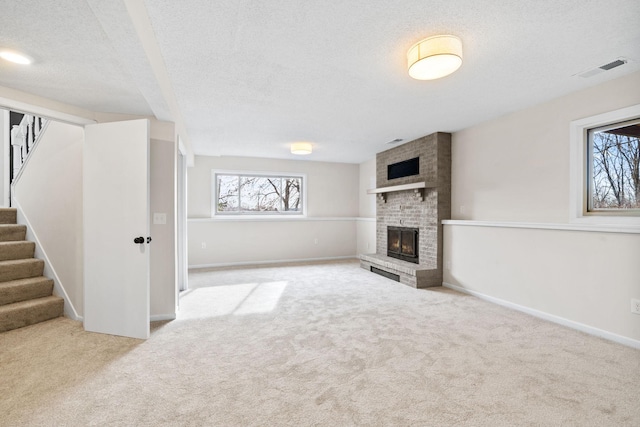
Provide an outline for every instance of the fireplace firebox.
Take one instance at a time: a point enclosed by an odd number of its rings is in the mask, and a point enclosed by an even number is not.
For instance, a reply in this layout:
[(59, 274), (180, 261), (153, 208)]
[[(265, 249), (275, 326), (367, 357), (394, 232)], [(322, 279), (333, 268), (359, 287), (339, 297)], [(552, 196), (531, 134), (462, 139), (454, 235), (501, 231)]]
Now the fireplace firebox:
[(419, 256), (418, 252), (419, 242), (419, 228), (398, 227), (388, 226), (387, 229), (387, 256), (418, 264), (419, 262)]

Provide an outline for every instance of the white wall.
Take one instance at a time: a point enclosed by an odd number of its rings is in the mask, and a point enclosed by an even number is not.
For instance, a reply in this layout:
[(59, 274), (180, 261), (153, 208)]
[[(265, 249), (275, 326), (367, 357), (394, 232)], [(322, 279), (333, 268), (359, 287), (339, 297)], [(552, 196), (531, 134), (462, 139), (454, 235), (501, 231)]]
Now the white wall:
[(569, 218), (569, 125), (571, 121), (640, 103), (640, 72), (630, 75), (523, 110), (452, 134), (452, 218), (457, 219), (555, 222), (567, 222)]
[(29, 233), (37, 238), (40, 248), (48, 258), (46, 275), (56, 280), (56, 294), (66, 293), (69, 302), (65, 306), (65, 313), (71, 317), (83, 314), (83, 260), (82, 207), (82, 149), (84, 138), (83, 128), (58, 122), (51, 121), (35, 149), (31, 153), (15, 186), (14, 201), (28, 223)]
[(376, 200), (375, 195), (367, 194), (367, 190), (376, 188), (376, 157), (359, 165), (359, 219), (357, 225), (357, 254), (376, 253)]
[[(356, 224), (359, 211), (359, 166), (354, 164), (334, 163), (241, 157), (218, 157), (196, 156), (195, 167), (188, 169), (188, 240), (189, 267), (254, 263), (296, 260), (321, 259), (356, 256)], [(211, 169), (262, 172), (282, 172), (303, 173), (307, 175), (307, 218), (279, 219), (258, 218), (250, 219), (211, 219)]]
[[(150, 147), (150, 181), (151, 235), (152, 239), (150, 267), (151, 271), (150, 290), (150, 312), (153, 319), (165, 319), (174, 317), (176, 309), (176, 237), (175, 233), (176, 227), (175, 203), (176, 193), (176, 166), (177, 144), (171, 140), (165, 141), (151, 138)], [(166, 224), (153, 224), (153, 213), (166, 213)]]
[(373, 194), (367, 194), (367, 190), (374, 189), (376, 188), (376, 159), (375, 157), (370, 160), (362, 163), (359, 166), (359, 216), (363, 218), (376, 218), (376, 196)]
[(460, 286), (472, 291), (618, 335), (640, 341), (640, 316), (630, 313), (630, 298), (640, 299), (640, 236), (636, 234), (618, 234), (576, 231), (543, 230), (464, 226), (444, 226), (445, 258), (451, 263), (451, 269), (445, 272), (445, 282)]
[[(515, 304), (572, 322), (640, 343), (640, 316), (630, 313), (630, 298), (640, 298), (640, 235), (576, 231), (467, 226), (459, 224), (444, 226), (445, 265), (452, 264), (445, 272), (444, 282), (493, 298)], [(570, 215), (569, 196), (569, 125), (571, 121), (640, 103), (640, 73), (635, 73), (618, 79), (454, 133), (452, 151), (452, 215), (454, 219), (488, 221), (528, 222), (554, 224), (568, 224)]]
[[(313, 260), (349, 257), (354, 257), (356, 253), (356, 219), (343, 220), (309, 219), (304, 220), (234, 221), (189, 221), (188, 226), (189, 241), (188, 245), (189, 267), (195, 267), (251, 264), (288, 261)], [(201, 247), (203, 242), (207, 248)]]

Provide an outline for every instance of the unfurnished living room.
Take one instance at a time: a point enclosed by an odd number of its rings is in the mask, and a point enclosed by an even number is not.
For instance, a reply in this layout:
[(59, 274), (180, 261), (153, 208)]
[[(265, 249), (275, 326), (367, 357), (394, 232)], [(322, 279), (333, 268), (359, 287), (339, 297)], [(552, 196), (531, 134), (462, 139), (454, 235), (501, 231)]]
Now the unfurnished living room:
[(640, 2), (633, 0), (543, 0), (532, 2), (474, 0), (320, 1), (0, 0), (0, 426), (640, 426)]

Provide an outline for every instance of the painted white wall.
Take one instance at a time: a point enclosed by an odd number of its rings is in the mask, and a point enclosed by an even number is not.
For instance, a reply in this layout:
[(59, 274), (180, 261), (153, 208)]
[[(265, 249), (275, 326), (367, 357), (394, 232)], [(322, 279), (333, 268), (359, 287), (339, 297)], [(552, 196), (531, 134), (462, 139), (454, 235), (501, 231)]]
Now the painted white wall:
[(309, 219), (305, 220), (235, 221), (188, 221), (189, 237), (188, 248), (189, 264), (190, 268), (199, 267), (268, 263), (276, 262), (354, 257), (356, 253), (356, 218), (343, 220)]
[(357, 223), (357, 254), (376, 253), (376, 200), (375, 195), (367, 194), (367, 190), (376, 188), (376, 158), (370, 160), (359, 164), (359, 219)]
[(372, 254), (376, 252), (376, 222), (375, 218), (359, 218), (356, 225), (357, 246), (356, 248), (357, 254)]
[(454, 133), (452, 139), (452, 218), (457, 219), (521, 221), (540, 222), (567, 222), (569, 218), (569, 125), (571, 121), (640, 103), (640, 73), (635, 73), (618, 79), (581, 91)]
[[(176, 206), (175, 202), (176, 192), (176, 163), (177, 147), (176, 142), (151, 139), (150, 146), (150, 182), (151, 234), (152, 239), (151, 250), (150, 311), (152, 319), (165, 319), (175, 317), (176, 305), (176, 273), (175, 269), (176, 245), (175, 227), (176, 223)], [(153, 213), (166, 213), (166, 224), (153, 224)]]
[[(359, 166), (355, 164), (334, 163), (241, 157), (218, 157), (196, 156), (195, 167), (188, 169), (188, 243), (189, 267), (200, 266), (258, 263), (291, 260), (304, 260), (355, 256), (357, 243), (356, 232), (356, 222), (359, 212)], [(260, 172), (281, 172), (304, 173), (307, 177), (307, 218), (275, 219), (262, 218), (252, 219), (211, 219), (211, 173), (213, 169)]]
[(376, 218), (376, 197), (372, 194), (367, 194), (367, 190), (376, 188), (376, 159), (375, 157), (370, 160), (362, 163), (359, 166), (359, 216), (363, 218)]
[(636, 340), (640, 343), (640, 316), (630, 313), (630, 298), (640, 299), (640, 236), (636, 234), (619, 234), (592, 232), (461, 226), (444, 226), (445, 258), (451, 263), (451, 269), (445, 272), (445, 282), (489, 296)]
[(40, 248), (48, 259), (47, 267), (51, 269), (56, 280), (56, 294), (66, 293), (70, 305), (65, 303), (65, 313), (71, 317), (83, 314), (83, 260), (82, 207), (82, 149), (84, 138), (83, 128), (58, 122), (51, 121), (35, 149), (31, 153), (15, 186), (14, 201), (29, 225), (29, 232), (37, 238)]
[[(445, 225), (444, 230), (445, 266), (451, 262), (450, 268), (445, 270), (445, 282), (494, 298), (522, 306), (640, 342), (640, 316), (630, 313), (630, 298), (640, 298), (640, 235), (554, 230), (530, 230), (490, 227), (482, 228), (460, 225)], [(640, 103), (640, 72), (624, 77), (454, 133), (452, 151), (452, 215), (454, 219), (548, 223), (569, 223), (569, 125), (571, 121)]]

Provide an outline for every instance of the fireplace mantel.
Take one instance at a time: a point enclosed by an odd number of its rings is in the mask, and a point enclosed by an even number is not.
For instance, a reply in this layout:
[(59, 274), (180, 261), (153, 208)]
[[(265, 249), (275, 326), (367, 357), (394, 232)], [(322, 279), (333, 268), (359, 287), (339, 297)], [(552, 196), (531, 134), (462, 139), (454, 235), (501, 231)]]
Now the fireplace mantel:
[(427, 182), (421, 181), (423, 182), (418, 182), (409, 184), (405, 184), (401, 185), (384, 187), (372, 189), (367, 190), (367, 194), (375, 194), (402, 191), (416, 189), (429, 188), (433, 188), (437, 186), (437, 183), (433, 182)]
[(394, 186), (383, 187), (374, 189), (367, 190), (367, 194), (376, 194), (379, 199), (386, 203), (386, 194), (392, 192), (397, 192), (401, 191), (414, 190), (417, 197), (423, 200), (424, 198), (423, 190), (426, 188), (433, 188), (437, 187), (437, 183), (433, 182), (427, 182), (423, 181), (419, 182)]

